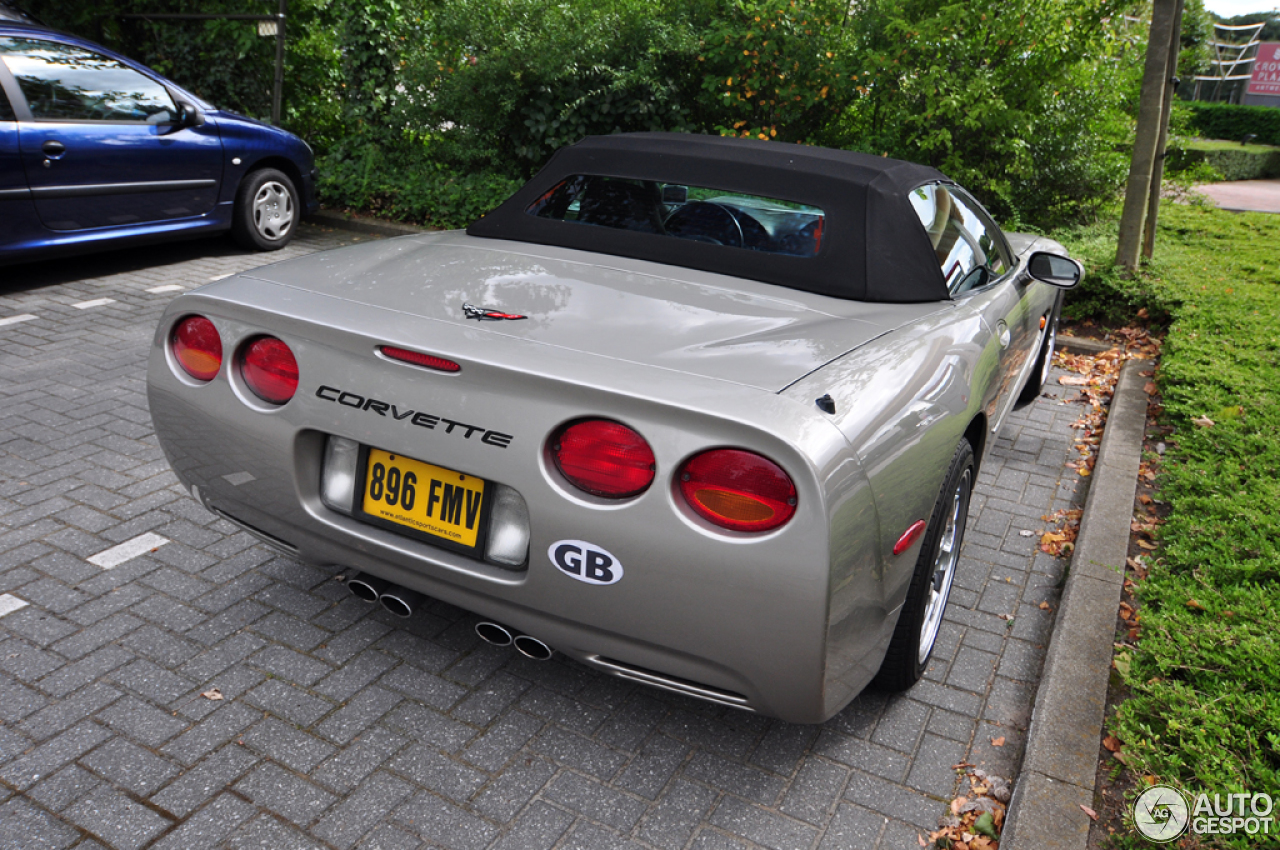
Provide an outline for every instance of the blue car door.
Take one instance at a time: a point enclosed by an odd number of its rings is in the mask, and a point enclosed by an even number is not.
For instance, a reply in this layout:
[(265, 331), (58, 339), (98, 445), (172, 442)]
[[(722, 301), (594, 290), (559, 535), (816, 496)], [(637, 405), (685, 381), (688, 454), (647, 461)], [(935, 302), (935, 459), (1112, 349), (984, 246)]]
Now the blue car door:
[(0, 57), (16, 80), (27, 108), (18, 110), (18, 129), (23, 167), (38, 216), (44, 226), (56, 232), (126, 226), (194, 217), (209, 213), (216, 203), (222, 172), (222, 147), (214, 125), (184, 126), (178, 122), (179, 109), (167, 87), (114, 58), (76, 45), (28, 37), (0, 37)]

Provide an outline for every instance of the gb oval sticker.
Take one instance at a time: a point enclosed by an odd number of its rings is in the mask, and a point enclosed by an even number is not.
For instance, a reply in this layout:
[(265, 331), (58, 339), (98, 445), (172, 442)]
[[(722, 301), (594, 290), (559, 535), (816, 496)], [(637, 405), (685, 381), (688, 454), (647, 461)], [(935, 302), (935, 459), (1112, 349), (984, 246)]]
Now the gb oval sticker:
[(611, 553), (596, 545), (582, 540), (560, 540), (549, 547), (548, 554), (552, 562), (565, 574), (577, 580), (596, 585), (608, 585), (618, 582), (623, 576), (623, 566)]

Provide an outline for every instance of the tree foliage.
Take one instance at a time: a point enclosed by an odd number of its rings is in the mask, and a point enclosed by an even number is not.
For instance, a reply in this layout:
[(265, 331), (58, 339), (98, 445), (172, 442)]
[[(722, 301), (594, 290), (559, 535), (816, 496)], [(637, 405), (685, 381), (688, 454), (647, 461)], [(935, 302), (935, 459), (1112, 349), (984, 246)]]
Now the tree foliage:
[(1129, 132), (1124, 97), (1132, 82), (1128, 59), (1134, 39), (1113, 18), (1128, 4), (1123, 0), (971, 0), (941, 4), (933, 0), (865, 3), (863, 29), (867, 95), (850, 111), (845, 144), (931, 164), (973, 189), (1000, 214), (1046, 222), (1112, 197), (1124, 175), (1124, 157), (1114, 149)]

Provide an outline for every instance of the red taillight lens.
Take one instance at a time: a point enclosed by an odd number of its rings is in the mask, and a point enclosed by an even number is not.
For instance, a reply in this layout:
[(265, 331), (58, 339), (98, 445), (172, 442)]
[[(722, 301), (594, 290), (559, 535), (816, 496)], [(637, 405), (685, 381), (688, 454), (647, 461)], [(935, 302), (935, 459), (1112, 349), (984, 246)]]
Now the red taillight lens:
[(573, 485), (591, 494), (608, 498), (626, 498), (644, 492), (652, 483), (655, 473), (655, 457), (649, 445), (641, 435), (624, 425), (608, 420), (585, 420), (566, 426), (552, 438), (551, 451), (556, 467)]
[(458, 363), (447, 359), (423, 353), (391, 346), (380, 346), (379, 351), (385, 356), (391, 359), (427, 368), (451, 373), (460, 371), (461, 367)]
[(241, 374), (249, 388), (262, 399), (273, 404), (283, 404), (292, 398), (298, 386), (298, 367), (294, 355), (285, 343), (275, 337), (263, 336), (252, 341), (242, 351)]
[(205, 381), (213, 380), (220, 368), (222, 359), (222, 347), (220, 337), (217, 330), (211, 321), (201, 316), (189, 316), (180, 321), (175, 327), (171, 339), (171, 347), (175, 358), (184, 371), (198, 380)]
[(681, 494), (695, 512), (712, 523), (735, 531), (760, 532), (772, 530), (785, 524), (796, 512), (797, 492), (791, 479), (777, 464), (757, 454), (737, 449), (716, 449), (699, 454), (686, 462), (679, 472), (678, 481)]

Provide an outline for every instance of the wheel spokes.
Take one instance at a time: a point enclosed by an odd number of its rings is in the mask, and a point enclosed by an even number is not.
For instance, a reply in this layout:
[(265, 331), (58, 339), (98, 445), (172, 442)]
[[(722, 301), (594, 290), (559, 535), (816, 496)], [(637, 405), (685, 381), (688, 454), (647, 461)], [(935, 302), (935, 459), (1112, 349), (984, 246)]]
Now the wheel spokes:
[(271, 241), (279, 240), (289, 232), (294, 219), (294, 211), (290, 192), (281, 184), (273, 180), (264, 184), (258, 191), (253, 200), (253, 214), (255, 228), (262, 237)]

